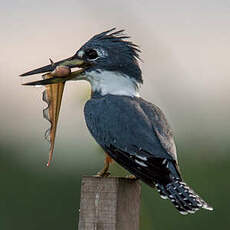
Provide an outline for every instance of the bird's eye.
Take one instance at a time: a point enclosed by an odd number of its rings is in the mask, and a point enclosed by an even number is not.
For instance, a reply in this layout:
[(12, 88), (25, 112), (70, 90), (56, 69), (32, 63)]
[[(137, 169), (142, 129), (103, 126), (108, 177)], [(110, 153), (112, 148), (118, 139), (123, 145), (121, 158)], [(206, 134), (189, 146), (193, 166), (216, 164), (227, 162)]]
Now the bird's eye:
[(85, 53), (86, 58), (90, 59), (91, 60), (96, 59), (98, 56), (97, 51), (93, 49), (88, 49), (90, 50), (86, 50)]

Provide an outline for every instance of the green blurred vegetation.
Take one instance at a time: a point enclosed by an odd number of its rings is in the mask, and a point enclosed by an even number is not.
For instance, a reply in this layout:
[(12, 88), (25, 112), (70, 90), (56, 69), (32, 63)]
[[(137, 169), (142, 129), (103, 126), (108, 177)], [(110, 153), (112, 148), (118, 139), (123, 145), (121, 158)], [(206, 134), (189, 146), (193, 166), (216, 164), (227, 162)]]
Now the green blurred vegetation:
[[(83, 174), (93, 175), (102, 165), (103, 161), (103, 154), (99, 151), (93, 155), (92, 161), (96, 164), (90, 164), (90, 169), (86, 166), (83, 170), (80, 161), (76, 167), (71, 173), (65, 173), (57, 169), (57, 161), (48, 169), (39, 161), (34, 165), (34, 169), (28, 166), (28, 162), (16, 162), (16, 155), (20, 155), (21, 147), (19, 150), (16, 145), (6, 145), (1, 147), (0, 164), (0, 171), (1, 186), (0, 195), (1, 199), (0, 206), (0, 230), (27, 229), (33, 230), (48, 229), (65, 229), (72, 230), (77, 229), (80, 191), (80, 181)], [(200, 158), (198, 154), (194, 155), (188, 153), (180, 157), (180, 162), (185, 181), (214, 207), (214, 212), (202, 210), (194, 215), (184, 216), (180, 215), (169, 202), (161, 199), (158, 194), (146, 185), (142, 185), (141, 230), (155, 229), (159, 230), (168, 229), (212, 229), (229, 229), (230, 222), (228, 214), (230, 202), (228, 197), (230, 192), (229, 177), (229, 170), (230, 158), (225, 158), (215, 159), (214, 154), (205, 154)], [(116, 164), (113, 164), (111, 170), (114, 175), (124, 175), (127, 173)], [(34, 150), (33, 154), (39, 154), (39, 148)]]

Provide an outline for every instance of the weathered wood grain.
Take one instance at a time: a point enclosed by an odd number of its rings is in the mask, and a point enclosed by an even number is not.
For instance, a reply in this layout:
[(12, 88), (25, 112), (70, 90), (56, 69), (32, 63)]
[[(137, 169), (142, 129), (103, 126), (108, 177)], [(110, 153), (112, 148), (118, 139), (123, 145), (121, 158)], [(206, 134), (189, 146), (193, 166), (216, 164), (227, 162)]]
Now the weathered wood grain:
[(78, 230), (139, 230), (140, 199), (141, 193), (141, 188), (140, 183), (136, 180), (127, 178), (113, 177), (109, 177), (105, 178), (101, 177), (90, 177), (86, 176), (82, 178), (81, 193), (80, 210), (79, 223)]

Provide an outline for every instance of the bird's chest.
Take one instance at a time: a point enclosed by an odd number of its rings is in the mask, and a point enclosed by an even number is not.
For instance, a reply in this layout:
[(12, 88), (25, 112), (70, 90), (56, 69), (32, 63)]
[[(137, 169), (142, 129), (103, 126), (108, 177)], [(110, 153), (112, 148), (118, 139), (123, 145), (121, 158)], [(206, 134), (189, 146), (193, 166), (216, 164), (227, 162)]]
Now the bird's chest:
[(97, 99), (90, 99), (86, 104), (84, 110), (85, 118), (87, 126), (90, 132), (95, 139), (102, 147), (105, 146), (115, 145), (125, 149), (127, 146), (144, 144), (145, 146), (152, 144), (152, 129), (151, 125), (145, 117), (139, 108), (138, 102), (134, 98), (121, 96), (108, 95)]
[(100, 98), (102, 99), (92, 99), (88, 101), (85, 105), (84, 110), (85, 120), (88, 128), (93, 137), (94, 137), (99, 144), (111, 142), (112, 141), (114, 132), (119, 124), (119, 120), (121, 120), (121, 112), (119, 108), (114, 104), (110, 101), (105, 98)]

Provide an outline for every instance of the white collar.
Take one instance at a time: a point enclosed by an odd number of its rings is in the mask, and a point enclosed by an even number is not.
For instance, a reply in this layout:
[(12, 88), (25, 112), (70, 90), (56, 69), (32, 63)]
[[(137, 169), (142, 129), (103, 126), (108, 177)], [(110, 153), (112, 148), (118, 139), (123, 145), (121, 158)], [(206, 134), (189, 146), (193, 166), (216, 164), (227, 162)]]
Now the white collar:
[(96, 70), (98, 71), (94, 71), (86, 72), (86, 79), (90, 82), (92, 89), (93, 92), (98, 92), (103, 96), (107, 94), (118, 95), (126, 96), (139, 97), (139, 85), (137, 81), (136, 83), (136, 80), (131, 78), (124, 74), (119, 73), (119, 72), (108, 71)]

